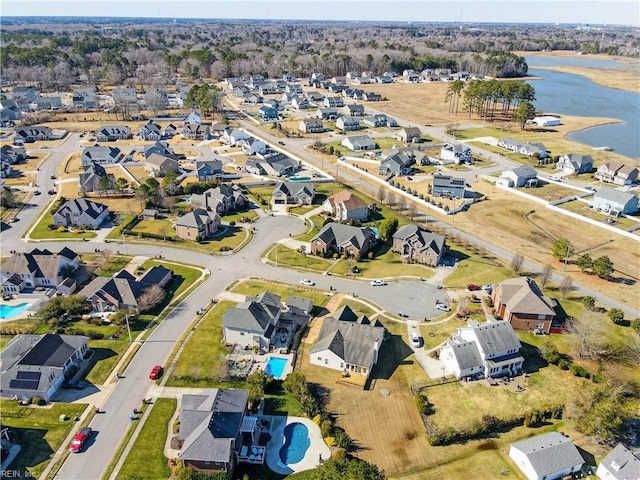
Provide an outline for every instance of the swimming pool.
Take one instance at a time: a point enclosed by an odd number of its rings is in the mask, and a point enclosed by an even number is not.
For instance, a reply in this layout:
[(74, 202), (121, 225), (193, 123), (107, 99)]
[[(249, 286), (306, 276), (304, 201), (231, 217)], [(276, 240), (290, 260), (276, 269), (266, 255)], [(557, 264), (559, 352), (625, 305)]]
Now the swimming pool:
[(373, 232), (376, 238), (379, 238), (379, 233), (378, 229), (374, 227), (370, 227), (370, 228)]
[(306, 176), (293, 176), (288, 178), (290, 179), (288, 180), (295, 181), (307, 181), (311, 179), (310, 177)]
[(278, 379), (282, 379), (284, 370), (286, 366), (288, 361), (286, 358), (278, 357), (269, 357), (265, 365), (264, 371), (266, 374), (274, 376), (274, 378)]
[(281, 462), (286, 465), (290, 465), (300, 462), (304, 457), (311, 443), (309, 436), (309, 428), (303, 424), (298, 422), (294, 422), (286, 426), (284, 430), (285, 443), (281, 448), (279, 454)]
[(0, 305), (0, 319), (7, 320), (15, 317), (29, 308), (33, 304), (29, 303), (23, 303), (11, 306), (7, 305)]

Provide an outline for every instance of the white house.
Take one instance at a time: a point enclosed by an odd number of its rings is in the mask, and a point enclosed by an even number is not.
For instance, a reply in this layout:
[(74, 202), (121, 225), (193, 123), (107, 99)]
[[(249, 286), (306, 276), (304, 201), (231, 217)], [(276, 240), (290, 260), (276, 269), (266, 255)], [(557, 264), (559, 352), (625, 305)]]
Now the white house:
[(561, 156), (556, 164), (556, 169), (572, 174), (588, 173), (592, 171), (593, 167), (593, 158), (588, 155), (570, 153)]
[(335, 312), (333, 317), (325, 318), (316, 342), (310, 351), (310, 364), (320, 366), (343, 372), (357, 374), (367, 377), (378, 360), (380, 347), (385, 337), (385, 329), (379, 321), (372, 322), (365, 316), (358, 317), (347, 305)]
[(453, 161), (455, 164), (472, 163), (472, 153), (471, 148), (466, 145), (455, 143), (457, 144), (446, 143), (441, 149), (440, 154), (440, 158), (445, 161)]
[(347, 221), (352, 219), (359, 221), (366, 221), (369, 214), (369, 209), (367, 203), (363, 201), (360, 197), (353, 195), (349, 190), (344, 190), (330, 197), (328, 197), (323, 206), (324, 211), (331, 215), (339, 221)]
[(537, 174), (536, 170), (529, 166), (523, 165), (503, 172), (500, 179), (498, 179), (498, 183), (504, 184), (510, 187), (528, 187), (537, 185)]
[(589, 206), (594, 210), (614, 216), (636, 213), (639, 209), (639, 200), (636, 194), (632, 191), (626, 192), (606, 187), (602, 187), (597, 191), (589, 202)]
[(237, 142), (241, 146), (243, 153), (248, 155), (265, 154), (267, 150), (267, 146), (265, 142), (254, 137), (250, 136)]
[(640, 452), (634, 454), (621, 444), (618, 444), (610, 453), (603, 458), (597, 469), (596, 474), (600, 480), (640, 480)]
[(106, 205), (90, 201), (83, 198), (78, 198), (66, 201), (53, 215), (53, 224), (57, 227), (63, 226), (68, 227), (73, 226), (77, 227), (98, 228), (107, 218), (109, 214), (109, 210)]
[[(37, 248), (28, 253), (15, 253), (2, 264), (3, 280), (3, 293), (17, 293), (26, 287), (57, 287), (63, 280), (65, 268), (74, 272), (78, 267), (79, 256), (73, 251), (65, 247), (56, 254), (45, 249), (41, 250)], [(8, 291), (4, 291), (5, 283)]]
[(345, 131), (349, 131), (358, 130), (360, 127), (360, 123), (358, 119), (354, 117), (349, 117), (341, 116), (336, 121), (336, 127), (341, 130)]
[(541, 127), (557, 126), (561, 124), (560, 118), (553, 116), (538, 116), (531, 119), (531, 123)]
[(341, 145), (353, 151), (371, 150), (376, 148), (376, 144), (369, 136), (365, 135), (359, 135), (355, 136), (348, 136), (342, 140)]
[(471, 320), (467, 327), (462, 327), (457, 330), (441, 349), (440, 358), (446, 368), (458, 378), (470, 377), (475, 378), (484, 378), (516, 375), (520, 373), (524, 360), (520, 353), (521, 344), (510, 323), (499, 321), (480, 324)]
[(584, 460), (577, 448), (570, 439), (558, 432), (551, 432), (547, 434), (537, 436), (511, 444), (509, 456), (529, 480), (556, 480), (572, 473), (579, 472), (584, 464)]

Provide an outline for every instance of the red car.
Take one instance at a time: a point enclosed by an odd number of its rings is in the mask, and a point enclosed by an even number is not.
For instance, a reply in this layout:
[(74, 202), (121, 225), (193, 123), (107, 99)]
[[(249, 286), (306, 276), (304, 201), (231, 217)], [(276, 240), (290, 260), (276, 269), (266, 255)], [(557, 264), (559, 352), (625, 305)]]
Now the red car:
[(467, 287), (468, 290), (471, 291), (476, 291), (481, 289), (481, 286), (476, 284), (468, 284)]
[(161, 377), (163, 373), (163, 367), (159, 365), (155, 365), (157, 366), (154, 366), (150, 373), (149, 378), (153, 380), (155, 380)]
[(70, 451), (76, 453), (80, 452), (92, 433), (92, 429), (89, 427), (83, 427), (79, 432), (74, 438), (70, 446)]

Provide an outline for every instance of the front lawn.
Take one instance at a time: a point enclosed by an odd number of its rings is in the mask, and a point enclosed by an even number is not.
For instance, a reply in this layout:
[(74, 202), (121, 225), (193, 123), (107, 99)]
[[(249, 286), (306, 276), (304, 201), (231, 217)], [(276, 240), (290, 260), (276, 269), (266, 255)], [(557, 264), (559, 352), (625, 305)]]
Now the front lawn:
[(168, 432), (169, 423), (177, 407), (177, 400), (172, 398), (157, 398), (143, 426), (117, 475), (121, 478), (127, 478), (144, 473), (145, 478), (168, 478), (171, 473), (168, 466), (168, 461), (164, 454), (164, 447)]
[(169, 303), (187, 289), (195, 285), (201, 274), (200, 270), (196, 269), (184, 264), (178, 264), (171, 262), (167, 262), (160, 260), (147, 260), (142, 265), (146, 272), (154, 266), (163, 266), (173, 271), (173, 279), (165, 289), (167, 293), (163, 302), (154, 308), (148, 315), (159, 315)]
[[(80, 416), (88, 405), (84, 404), (55, 403), (45, 407), (21, 407), (16, 401), (6, 400), (0, 400), (0, 420), (3, 426), (14, 432), (17, 437), (17, 442), (21, 447), (21, 451), (11, 465), (11, 469), (3, 473), (12, 473), (15, 478), (35, 478), (39, 477), (48, 463), (59, 448), (75, 424), (73, 419)], [(66, 421), (60, 421), (61, 415), (65, 415)]]
[(108, 258), (110, 259), (104, 261), (95, 272), (98, 276), (110, 277), (122, 270), (130, 262), (132, 257), (126, 256), (113, 256), (113, 255)]
[(428, 322), (422, 323), (420, 327), (420, 333), (423, 339), (423, 348), (428, 350), (437, 346), (450, 338), (453, 333), (457, 330), (457, 328), (466, 326), (466, 322), (452, 318), (451, 320), (433, 325)]
[(369, 307), (362, 303), (357, 300), (343, 299), (338, 308), (342, 308), (344, 306), (349, 306), (354, 313), (359, 316), (365, 315), (370, 318), (375, 312)]
[(444, 279), (444, 286), (451, 288), (465, 288), (468, 283), (475, 283), (480, 285), (498, 283), (506, 279), (515, 277), (511, 270), (495, 259), (491, 257), (485, 256), (475, 253), (468, 249), (457, 245), (451, 244), (446, 256), (457, 258), (453, 272)]
[(248, 219), (250, 222), (257, 218), (258, 216), (256, 209), (245, 209), (245, 210), (229, 213), (222, 216), (222, 220), (228, 223), (233, 222), (239, 223), (243, 219)]
[(296, 267), (310, 269), (318, 271), (326, 271), (331, 265), (331, 261), (312, 255), (302, 255), (297, 251), (280, 244), (276, 244), (275, 246), (271, 247), (266, 258), (275, 263), (277, 259), (278, 265), (285, 265), (289, 267), (296, 268)]
[(142, 219), (131, 231), (132, 234), (147, 233), (158, 235), (162, 237), (173, 239), (176, 238), (175, 231), (173, 227), (173, 223), (168, 219)]
[(52, 229), (48, 228), (48, 225), (53, 225), (52, 213), (47, 212), (37, 224), (30, 234), (30, 239), (68, 239), (81, 240), (84, 238), (96, 238), (96, 232), (88, 230), (79, 230), (71, 232), (67, 230), (61, 232), (56, 229)]
[(313, 301), (314, 307), (324, 307), (328, 302), (330, 298), (325, 292), (309, 287), (276, 282), (270, 282), (254, 279), (250, 279), (239, 283), (231, 289), (232, 292), (252, 296), (256, 296), (267, 290), (281, 297), (284, 302), (289, 295), (299, 296), (309, 298)]
[(349, 272), (349, 262), (352, 262), (359, 270), (358, 276), (362, 276), (366, 278), (384, 278), (410, 276), (426, 278), (431, 278), (435, 273), (433, 269), (419, 264), (408, 264), (401, 261), (399, 255), (390, 251), (387, 246), (383, 244), (379, 244), (376, 248), (374, 259), (370, 260), (365, 258), (357, 262), (343, 259), (339, 260), (330, 270), (332, 274), (345, 275)]

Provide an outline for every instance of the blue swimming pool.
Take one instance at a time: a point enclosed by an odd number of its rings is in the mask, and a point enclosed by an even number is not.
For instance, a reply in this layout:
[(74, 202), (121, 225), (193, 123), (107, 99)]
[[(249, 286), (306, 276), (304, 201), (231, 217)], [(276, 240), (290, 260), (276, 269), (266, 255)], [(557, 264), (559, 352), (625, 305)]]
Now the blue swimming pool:
[(7, 305), (0, 305), (0, 319), (4, 320), (13, 318), (17, 316), (21, 313), (28, 309), (32, 304), (30, 303), (23, 303), (11, 306)]
[(307, 176), (291, 176), (293, 177), (289, 177), (289, 180), (294, 181), (309, 181), (311, 178)]
[(281, 448), (279, 454), (281, 462), (287, 465), (298, 463), (303, 459), (310, 445), (309, 430), (303, 423), (295, 422), (286, 426), (284, 430), (285, 443)]
[(374, 234), (376, 238), (379, 238), (379, 233), (378, 229), (374, 227), (370, 227)]
[(272, 376), (277, 379), (282, 379), (284, 370), (286, 366), (288, 361), (286, 358), (276, 357), (269, 357), (265, 365), (264, 372), (267, 374)]

